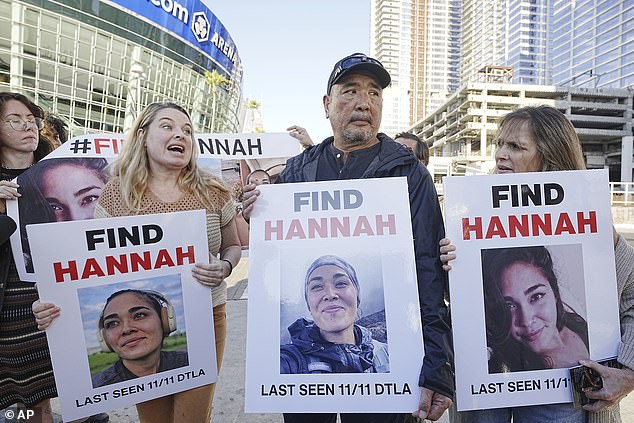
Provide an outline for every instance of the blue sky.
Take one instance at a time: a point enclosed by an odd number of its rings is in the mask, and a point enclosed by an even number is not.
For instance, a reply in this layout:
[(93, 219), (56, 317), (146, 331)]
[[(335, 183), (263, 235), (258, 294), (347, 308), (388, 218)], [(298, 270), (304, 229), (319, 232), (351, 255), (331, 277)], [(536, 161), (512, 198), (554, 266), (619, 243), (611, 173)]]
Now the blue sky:
[(228, 30), (236, 45), (242, 61), (244, 70), (244, 86), (243, 95), (261, 102), (265, 131), (270, 132), (282, 132), (293, 123), (305, 127), (316, 142), (332, 134), (323, 110), (322, 98), (325, 93), (327, 80), (335, 62), (346, 55), (356, 52), (369, 53), (370, 0), (337, 0), (298, 1), (282, 0), (269, 1), (255, 0), (203, 0)]

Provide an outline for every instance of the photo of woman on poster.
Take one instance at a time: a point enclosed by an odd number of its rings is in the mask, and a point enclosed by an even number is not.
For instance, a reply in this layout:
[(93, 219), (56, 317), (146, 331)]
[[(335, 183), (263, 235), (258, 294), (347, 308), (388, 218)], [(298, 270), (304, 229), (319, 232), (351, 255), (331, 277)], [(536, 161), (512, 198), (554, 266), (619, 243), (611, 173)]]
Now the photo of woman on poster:
[(489, 353), (489, 373), (511, 372), (571, 367), (577, 365), (580, 359), (589, 359), (588, 327), (586, 320), (562, 300), (558, 279), (555, 273), (551, 254), (545, 246), (487, 249), (481, 251), (483, 276), (487, 342)]
[(118, 359), (113, 365), (92, 377), (93, 388), (96, 388), (189, 365), (187, 351), (162, 351), (163, 341), (168, 335), (176, 330), (176, 315), (173, 307), (167, 297), (155, 291), (132, 289), (125, 289), (116, 292), (109, 296), (101, 313), (98, 324), (98, 337), (104, 351), (111, 351), (117, 353)]
[(40, 162), (31, 169), (18, 177), (18, 182), (24, 195), (18, 202), (22, 246), (27, 272), (32, 273), (33, 269), (26, 230), (26, 225), (33, 224), (92, 219), (97, 201), (108, 179), (107, 162), (105, 158), (53, 158)]
[(345, 259), (332, 255), (325, 255), (314, 260), (307, 270), (304, 281), (304, 299), (312, 319), (299, 318), (288, 327), (292, 343), (281, 345), (280, 353), (280, 374), (335, 373), (389, 373), (389, 357), (387, 344), (374, 339), (370, 330), (358, 323), (360, 308), (360, 282), (354, 269)]

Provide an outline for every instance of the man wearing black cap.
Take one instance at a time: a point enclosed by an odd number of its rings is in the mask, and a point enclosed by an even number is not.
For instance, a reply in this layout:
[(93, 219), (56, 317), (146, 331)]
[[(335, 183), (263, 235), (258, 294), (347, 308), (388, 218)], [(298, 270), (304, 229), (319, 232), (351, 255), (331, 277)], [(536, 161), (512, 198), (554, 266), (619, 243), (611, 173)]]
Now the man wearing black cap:
[[(403, 176), (407, 177), (424, 340), (425, 354), (423, 366), (419, 379), (422, 392), (418, 408), (413, 415), (436, 421), (451, 404), (454, 391), (451, 363), (452, 358), (450, 330), (443, 317), (446, 312), (444, 297), (447, 277), (440, 264), (438, 242), (444, 235), (443, 222), (433, 182), (429, 173), (410, 152), (382, 133), (378, 133), (382, 115), (382, 92), (391, 82), (390, 75), (379, 61), (360, 53), (356, 53), (342, 59), (336, 63), (328, 81), (326, 95), (322, 98), (326, 115), (330, 121), (334, 136), (290, 159), (278, 182), (284, 183)], [(341, 423), (402, 423), (406, 414), (341, 414)], [(284, 414), (285, 423), (335, 423), (336, 414)], [(243, 214), (248, 219), (259, 192), (250, 184), (244, 189)]]

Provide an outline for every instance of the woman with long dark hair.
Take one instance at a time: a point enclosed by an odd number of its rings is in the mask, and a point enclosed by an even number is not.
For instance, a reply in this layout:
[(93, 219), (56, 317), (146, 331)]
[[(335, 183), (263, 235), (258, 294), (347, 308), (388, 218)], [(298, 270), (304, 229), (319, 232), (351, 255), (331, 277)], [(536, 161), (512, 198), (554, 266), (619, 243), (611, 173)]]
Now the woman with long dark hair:
[(588, 332), (587, 322), (562, 300), (550, 253), (544, 246), (531, 246), (524, 247), (492, 249), (482, 250), (482, 261), (487, 344), (489, 348), (489, 373), (510, 372), (572, 367), (577, 365), (579, 360), (589, 358)]
[(107, 169), (108, 163), (104, 158), (89, 157), (87, 158), (51, 158), (44, 160), (29, 171), (19, 176), (17, 181), (24, 196), (18, 203), (22, 248), (27, 272), (33, 273), (33, 266), (26, 228), (27, 225), (33, 224), (92, 219), (97, 201), (109, 177)]

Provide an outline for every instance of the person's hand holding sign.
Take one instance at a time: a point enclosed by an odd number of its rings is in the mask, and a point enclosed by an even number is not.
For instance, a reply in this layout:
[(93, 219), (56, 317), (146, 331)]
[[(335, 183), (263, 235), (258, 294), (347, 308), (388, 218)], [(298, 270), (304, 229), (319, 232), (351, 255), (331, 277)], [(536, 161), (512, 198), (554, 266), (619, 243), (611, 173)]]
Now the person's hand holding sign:
[(45, 331), (56, 318), (60, 316), (61, 309), (53, 304), (49, 303), (42, 303), (39, 299), (32, 304), (32, 309), (37, 325), (38, 330)]
[(243, 204), (242, 214), (247, 223), (249, 222), (251, 213), (253, 212), (253, 208), (258, 196), (260, 195), (260, 192), (255, 184), (247, 184), (243, 189), (243, 199), (242, 206)]
[(0, 198), (7, 200), (14, 200), (22, 196), (17, 192), (19, 185), (13, 182), (5, 180), (0, 180)]
[(197, 263), (192, 269), (193, 277), (199, 282), (204, 285), (212, 287), (216, 287), (220, 285), (226, 277), (230, 275), (233, 269), (233, 266), (229, 260), (223, 259), (219, 259), (211, 255), (210, 256), (210, 263)]
[(626, 367), (621, 369), (604, 366), (591, 360), (580, 360), (579, 363), (595, 371), (600, 375), (602, 382), (602, 388), (594, 391), (590, 390), (584, 392), (585, 396), (594, 401), (583, 406), (584, 410), (592, 412), (598, 412), (604, 409), (618, 404), (620, 400), (629, 394), (634, 388), (634, 371)]
[(435, 392), (425, 387), (421, 387), (421, 397), (419, 401), (418, 410), (412, 413), (412, 416), (433, 421), (437, 421), (452, 404), (452, 400), (444, 395)]
[(451, 245), (451, 240), (447, 238), (442, 238), (439, 243), (440, 249), (440, 259), (442, 263), (443, 270), (449, 272), (452, 268), (449, 262), (455, 260), (457, 256), (455, 255), (456, 248), (452, 243)]

